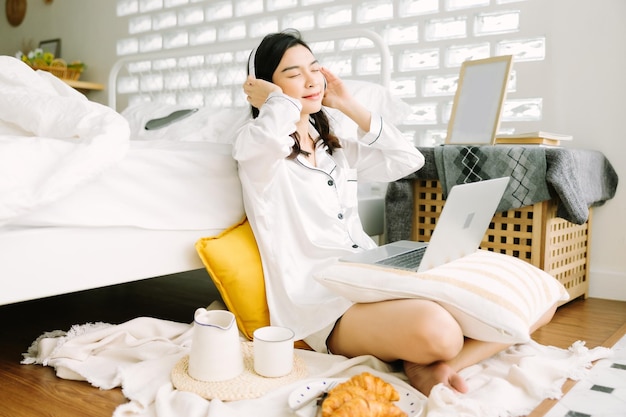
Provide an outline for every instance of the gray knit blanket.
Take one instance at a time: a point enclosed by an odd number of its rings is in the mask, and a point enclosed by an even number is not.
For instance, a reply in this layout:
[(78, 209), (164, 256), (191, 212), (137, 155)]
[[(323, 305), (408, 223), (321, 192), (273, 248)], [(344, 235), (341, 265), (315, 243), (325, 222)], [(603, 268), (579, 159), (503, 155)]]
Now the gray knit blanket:
[(444, 198), (453, 185), (510, 175), (511, 180), (497, 211), (504, 211), (518, 208), (553, 198), (557, 201), (557, 216), (576, 224), (584, 224), (589, 216), (589, 207), (601, 205), (615, 195), (618, 182), (617, 174), (607, 158), (599, 151), (551, 147), (529, 146), (485, 146), (446, 145), (436, 147), (418, 148), (425, 157), (425, 167), (408, 176), (389, 184), (385, 200), (387, 242), (410, 239), (412, 225), (413, 199), (412, 181), (416, 179), (437, 179), (441, 182)]

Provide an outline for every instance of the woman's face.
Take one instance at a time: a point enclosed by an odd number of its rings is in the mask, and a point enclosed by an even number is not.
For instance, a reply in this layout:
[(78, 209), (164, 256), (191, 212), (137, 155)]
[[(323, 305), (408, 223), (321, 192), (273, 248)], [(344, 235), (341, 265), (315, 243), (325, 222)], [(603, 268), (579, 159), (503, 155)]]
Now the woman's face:
[(272, 82), (280, 87), (286, 95), (300, 100), (303, 107), (302, 114), (312, 114), (320, 111), (324, 94), (324, 77), (320, 70), (321, 66), (309, 49), (301, 45), (296, 45), (286, 50), (280, 62), (273, 75)]

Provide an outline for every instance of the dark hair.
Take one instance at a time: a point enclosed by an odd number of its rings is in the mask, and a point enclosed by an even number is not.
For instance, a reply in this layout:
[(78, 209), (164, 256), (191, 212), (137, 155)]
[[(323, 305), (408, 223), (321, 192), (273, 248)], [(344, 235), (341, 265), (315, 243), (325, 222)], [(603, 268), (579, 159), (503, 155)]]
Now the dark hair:
[[(281, 60), (286, 51), (290, 48), (298, 45), (302, 45), (311, 51), (310, 47), (302, 40), (299, 31), (293, 29), (289, 29), (281, 32), (269, 34), (265, 36), (257, 48), (251, 54), (249, 60), (254, 58), (253, 67), (256, 78), (272, 82), (273, 75)], [(332, 154), (334, 149), (342, 147), (339, 140), (330, 130), (329, 120), (323, 108), (318, 112), (310, 115), (311, 120), (320, 135), (320, 139), (324, 142), (327, 147), (330, 154)], [(295, 131), (292, 135), (294, 142), (290, 158), (294, 158), (299, 154), (309, 155), (309, 153), (301, 149), (298, 136)], [(251, 105), (251, 110), (253, 118), (257, 117), (259, 113), (259, 109)], [(248, 67), (250, 73), (250, 64)]]

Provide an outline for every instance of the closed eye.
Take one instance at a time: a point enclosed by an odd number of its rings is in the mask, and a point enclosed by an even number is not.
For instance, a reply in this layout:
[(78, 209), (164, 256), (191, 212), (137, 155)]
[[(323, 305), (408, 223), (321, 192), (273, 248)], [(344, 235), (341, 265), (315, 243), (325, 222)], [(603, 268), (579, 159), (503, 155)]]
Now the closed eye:
[[(314, 61), (309, 64), (309, 68), (313, 71), (317, 72), (321, 70), (321, 66), (317, 60)], [(290, 66), (285, 68), (280, 72), (284, 73), (296, 70), (302, 67), (299, 66)], [(299, 74), (295, 74), (292, 76), (288, 76), (291, 77), (296, 76), (301, 74), (297, 73)]]

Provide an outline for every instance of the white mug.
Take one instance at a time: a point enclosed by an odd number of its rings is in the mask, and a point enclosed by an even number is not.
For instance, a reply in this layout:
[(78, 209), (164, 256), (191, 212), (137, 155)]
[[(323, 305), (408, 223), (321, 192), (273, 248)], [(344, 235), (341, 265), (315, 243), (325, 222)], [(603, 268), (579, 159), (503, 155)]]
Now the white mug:
[(208, 310), (200, 308), (195, 311), (191, 351), (190, 350), (188, 373), (193, 378), (202, 381), (221, 381), (234, 378), (243, 372), (244, 368), (242, 351), (235, 317), (231, 312), (223, 310)]
[(288, 328), (276, 326), (268, 326), (257, 329), (253, 334), (254, 369), (257, 374), (266, 377), (279, 377), (287, 375), (292, 371), (294, 356), (294, 332)]

